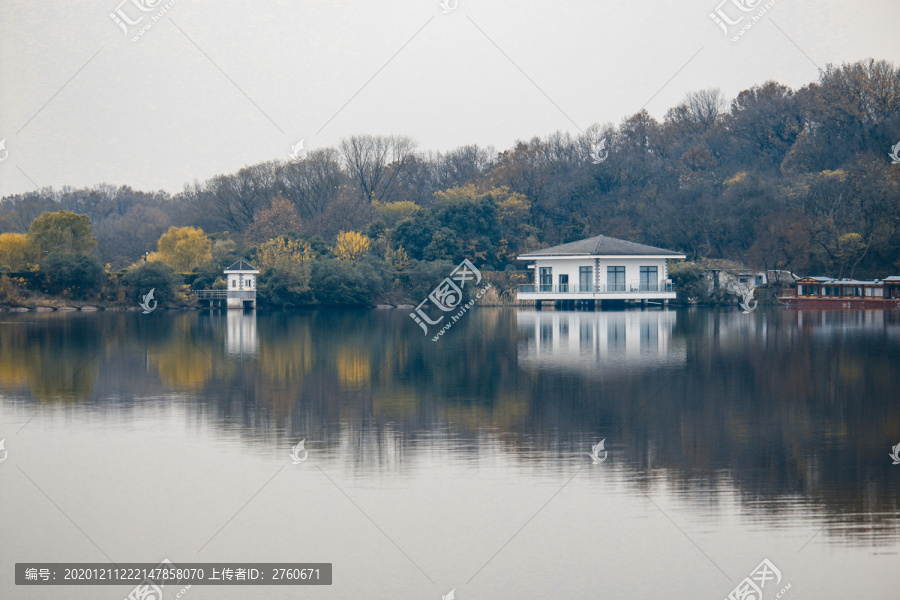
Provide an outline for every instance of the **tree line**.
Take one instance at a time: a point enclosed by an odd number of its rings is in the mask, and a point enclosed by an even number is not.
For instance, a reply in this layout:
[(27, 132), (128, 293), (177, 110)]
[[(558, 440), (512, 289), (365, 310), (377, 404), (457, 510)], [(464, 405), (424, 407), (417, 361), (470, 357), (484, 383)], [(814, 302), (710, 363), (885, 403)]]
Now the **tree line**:
[[(598, 234), (683, 251), (697, 265), (705, 259), (726, 258), (754, 267), (845, 277), (880, 277), (900, 272), (900, 165), (893, 164), (888, 152), (900, 141), (900, 69), (890, 62), (871, 59), (828, 68), (798, 91), (771, 80), (742, 91), (729, 103), (718, 89), (694, 91), (658, 121), (643, 110), (617, 124), (594, 125), (579, 135), (560, 132), (523, 141), (501, 152), (471, 144), (443, 153), (421, 151), (409, 136), (355, 135), (332, 147), (314, 149), (295, 161), (272, 160), (187, 185), (181, 193), (145, 192), (107, 185), (78, 189), (46, 189), (0, 198), (0, 268), (15, 272), (46, 263), (50, 255), (30, 254), (22, 239), (41, 215), (64, 210), (88, 218), (95, 246), (81, 252), (114, 273), (136, 269), (144, 259), (169, 265), (176, 273), (193, 272), (201, 284), (215, 285), (225, 261), (244, 257), (261, 264), (260, 293), (278, 305), (372, 302), (380, 298), (419, 297), (420, 281), (467, 257), (485, 271), (517, 271), (517, 254)], [(192, 228), (210, 242), (188, 265), (166, 262), (160, 242), (173, 229)]]

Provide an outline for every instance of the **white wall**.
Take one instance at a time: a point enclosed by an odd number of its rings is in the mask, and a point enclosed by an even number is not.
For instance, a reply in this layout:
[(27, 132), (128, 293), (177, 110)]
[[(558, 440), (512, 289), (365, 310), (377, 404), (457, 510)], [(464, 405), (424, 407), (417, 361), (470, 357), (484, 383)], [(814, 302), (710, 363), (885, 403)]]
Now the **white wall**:
[[(719, 289), (728, 292), (739, 294), (755, 286), (768, 284), (768, 275), (766, 271), (753, 272), (746, 275), (742, 275), (738, 272), (731, 270), (723, 270), (718, 271), (719, 285)], [(711, 272), (707, 272), (708, 288), (711, 294), (715, 290), (714, 283), (714, 279), (715, 275)], [(746, 282), (741, 283), (740, 279), (746, 279)], [(762, 283), (757, 283), (757, 279), (761, 279)]]
[(227, 285), (229, 290), (255, 290), (255, 274), (249, 274), (229, 273)]
[[(625, 266), (625, 281), (626, 289), (630, 289), (632, 284), (637, 285), (640, 281), (640, 267), (645, 266), (651, 267), (656, 265), (658, 282), (662, 284), (668, 277), (667, 264), (667, 258), (634, 258), (624, 257), (620, 258), (599, 258), (599, 280), (594, 279), (595, 275), (592, 269), (592, 286), (595, 281), (601, 285), (607, 285), (607, 266)], [(574, 259), (538, 259), (534, 261), (534, 270), (535, 284), (539, 284), (540, 268), (552, 267), (553, 286), (559, 285), (559, 274), (569, 274), (569, 286), (577, 286), (579, 282), (579, 267), (588, 266), (593, 269), (595, 265), (595, 259), (591, 257)], [(573, 292), (575, 288), (569, 287)]]

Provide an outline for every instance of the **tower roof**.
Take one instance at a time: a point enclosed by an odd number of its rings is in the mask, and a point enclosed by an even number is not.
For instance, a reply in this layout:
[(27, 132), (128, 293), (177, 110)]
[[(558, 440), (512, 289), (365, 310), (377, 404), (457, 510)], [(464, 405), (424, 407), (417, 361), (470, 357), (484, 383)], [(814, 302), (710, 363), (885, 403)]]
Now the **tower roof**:
[(242, 259), (241, 259), (223, 271), (226, 273), (233, 272), (245, 272), (258, 273), (260, 272), (251, 265)]

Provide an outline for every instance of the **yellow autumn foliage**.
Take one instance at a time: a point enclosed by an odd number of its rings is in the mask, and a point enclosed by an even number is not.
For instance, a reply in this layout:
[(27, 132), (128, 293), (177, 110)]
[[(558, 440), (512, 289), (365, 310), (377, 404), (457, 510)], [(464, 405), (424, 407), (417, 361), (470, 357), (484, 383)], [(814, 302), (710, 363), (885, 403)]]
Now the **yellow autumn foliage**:
[(396, 271), (403, 271), (409, 268), (411, 264), (410, 258), (404, 248), (402, 246), (395, 250), (389, 247), (385, 253), (385, 259)]
[(148, 261), (159, 261), (169, 265), (178, 273), (189, 273), (195, 268), (212, 259), (211, 248), (212, 244), (210, 239), (200, 228), (190, 227), (177, 227), (173, 226), (157, 240), (158, 252), (151, 253), (147, 258)]
[(368, 253), (371, 244), (371, 240), (368, 236), (354, 231), (344, 232), (343, 231), (338, 234), (336, 243), (333, 250), (335, 257), (339, 260), (357, 263), (363, 259)]
[(311, 247), (308, 243), (296, 241), (282, 236), (268, 241), (260, 246), (257, 255), (257, 262), (261, 270), (281, 270), (306, 264), (316, 256)]
[(24, 270), (37, 261), (38, 254), (38, 250), (30, 241), (27, 234), (19, 233), (4, 233), (0, 235), (0, 267), (4, 267), (13, 272)]
[(400, 221), (411, 216), (422, 208), (411, 201), (383, 202), (376, 201), (372, 204), (377, 208), (379, 215), (384, 221), (388, 228), (394, 228)]

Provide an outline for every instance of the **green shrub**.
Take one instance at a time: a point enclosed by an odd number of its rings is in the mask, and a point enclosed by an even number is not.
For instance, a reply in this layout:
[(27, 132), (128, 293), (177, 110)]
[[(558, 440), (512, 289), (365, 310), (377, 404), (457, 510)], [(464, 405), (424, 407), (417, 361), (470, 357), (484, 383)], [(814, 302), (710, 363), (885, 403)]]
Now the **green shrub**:
[(673, 287), (676, 294), (676, 303), (683, 304), (703, 303), (708, 301), (708, 287), (703, 268), (693, 263), (683, 261), (670, 263), (668, 271), (673, 283)]
[(174, 300), (176, 291), (182, 284), (182, 280), (175, 273), (173, 268), (164, 263), (157, 261), (148, 261), (128, 270), (122, 278), (122, 282), (126, 289), (127, 299), (141, 301), (150, 290), (154, 288), (154, 298), (160, 306), (170, 303)]
[(332, 306), (368, 306), (373, 304), (384, 294), (391, 273), (382, 262), (374, 260), (364, 261), (355, 265), (344, 261), (326, 259), (313, 261), (311, 284), (312, 291), (318, 304)]
[(41, 262), (39, 284), (45, 293), (80, 300), (96, 299), (103, 285), (106, 275), (102, 266), (98, 260), (91, 256), (70, 254), (52, 253)]
[(305, 266), (301, 268), (289, 270), (266, 270), (260, 277), (257, 295), (260, 305), (282, 308), (294, 308), (314, 304), (314, 296), (309, 286), (309, 267)]
[(448, 260), (431, 262), (423, 261), (415, 261), (410, 269), (403, 275), (402, 279), (404, 290), (409, 300), (417, 304), (426, 298), (444, 278), (449, 277), (456, 265)]

